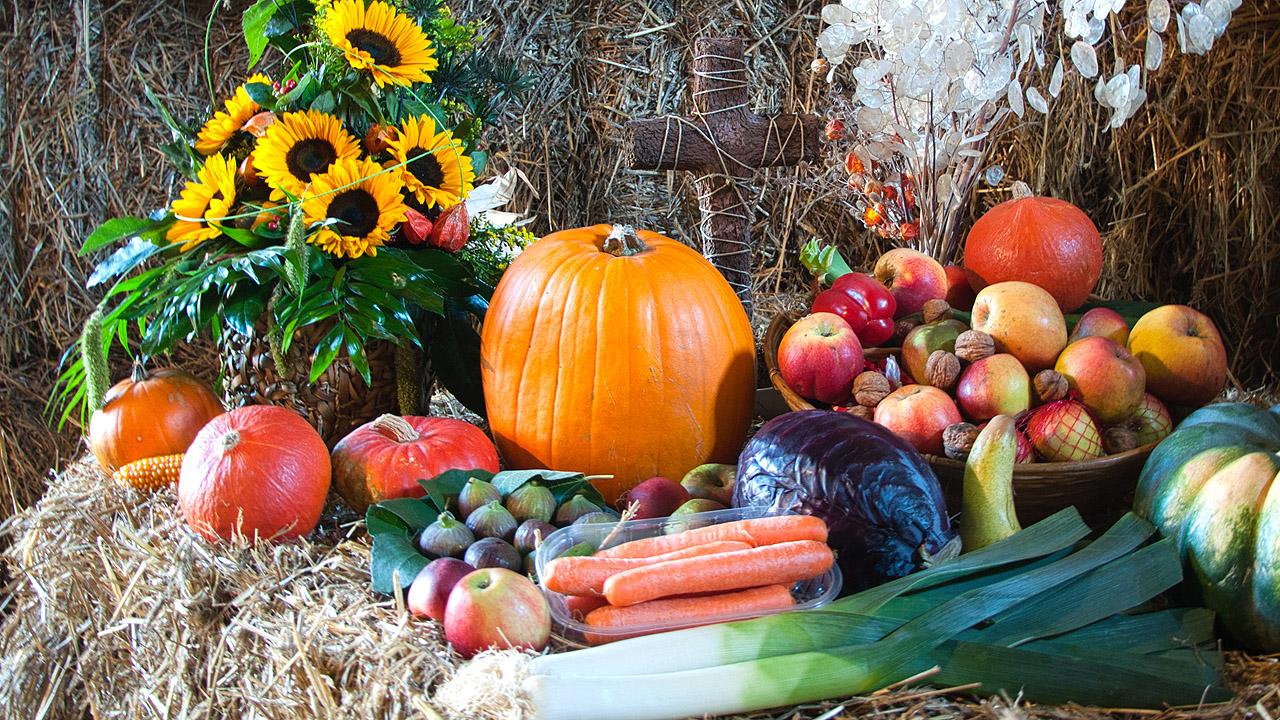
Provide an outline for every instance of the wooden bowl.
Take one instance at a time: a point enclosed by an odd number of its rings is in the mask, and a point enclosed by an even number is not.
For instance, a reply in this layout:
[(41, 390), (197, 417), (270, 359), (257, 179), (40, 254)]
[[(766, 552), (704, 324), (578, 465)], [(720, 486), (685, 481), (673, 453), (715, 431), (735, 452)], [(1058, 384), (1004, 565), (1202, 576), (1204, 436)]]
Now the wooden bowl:
[[(1128, 451), (1092, 460), (1074, 462), (1018, 464), (1014, 470), (1015, 501), (1020, 522), (1027, 525), (1073, 504), (1092, 525), (1115, 520), (1129, 508), (1140, 472), (1155, 443)], [(824, 409), (802, 397), (787, 385), (778, 369), (777, 352), (782, 337), (797, 318), (781, 315), (773, 318), (765, 334), (763, 352), (771, 383), (791, 410)], [(950, 458), (925, 454), (927, 460), (939, 478), (949, 507), (954, 511), (960, 507), (964, 463)], [(897, 348), (873, 348), (866, 351), (867, 358), (877, 360), (898, 352)]]

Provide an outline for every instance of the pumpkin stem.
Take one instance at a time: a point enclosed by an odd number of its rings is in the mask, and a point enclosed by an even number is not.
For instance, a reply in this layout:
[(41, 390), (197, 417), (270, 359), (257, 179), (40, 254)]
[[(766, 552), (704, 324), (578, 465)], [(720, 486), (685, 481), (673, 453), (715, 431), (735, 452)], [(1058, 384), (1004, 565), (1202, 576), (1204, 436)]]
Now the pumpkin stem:
[(647, 247), (639, 237), (633, 226), (622, 224), (613, 225), (611, 231), (605, 240), (602, 246), (603, 251), (618, 257), (629, 256), (645, 251)]
[(141, 382), (147, 379), (148, 374), (140, 358), (135, 358), (132, 367), (131, 376), (131, 380), (135, 383)]
[(420, 439), (420, 435), (403, 417), (392, 414), (384, 414), (372, 421), (372, 428), (399, 443), (409, 443)]
[(241, 437), (238, 431), (234, 430), (230, 430), (221, 437), (221, 449), (223, 453), (226, 453), (233, 449), (239, 444)]

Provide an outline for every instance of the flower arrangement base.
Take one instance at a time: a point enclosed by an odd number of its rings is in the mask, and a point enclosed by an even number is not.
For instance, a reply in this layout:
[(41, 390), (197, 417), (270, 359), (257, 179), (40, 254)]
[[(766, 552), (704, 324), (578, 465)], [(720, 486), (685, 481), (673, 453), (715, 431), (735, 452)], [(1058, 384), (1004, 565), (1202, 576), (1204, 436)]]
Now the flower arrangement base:
[(275, 361), (264, 327), (249, 335), (228, 331), (219, 344), (223, 378), (223, 399), (229, 407), (260, 404), (271, 404), (291, 408), (307, 419), (317, 430), (330, 448), (356, 427), (385, 413), (399, 413), (401, 409), (397, 380), (396, 345), (382, 341), (368, 342), (366, 349), (372, 383), (368, 385), (346, 357), (334, 361), (312, 384), (308, 382), (311, 359), (308, 353), (330, 327), (324, 324), (299, 329), (286, 357), (287, 370), (282, 374)]

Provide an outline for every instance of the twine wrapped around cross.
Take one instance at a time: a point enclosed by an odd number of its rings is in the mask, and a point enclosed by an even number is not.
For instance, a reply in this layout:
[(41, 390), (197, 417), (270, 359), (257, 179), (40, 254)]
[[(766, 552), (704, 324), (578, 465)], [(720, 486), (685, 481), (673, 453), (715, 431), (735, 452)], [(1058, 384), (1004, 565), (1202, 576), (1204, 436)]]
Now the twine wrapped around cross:
[(626, 152), (632, 168), (651, 170), (681, 170), (694, 172), (701, 216), (700, 229), (703, 254), (717, 267), (737, 293), (750, 317), (751, 311), (752, 245), (749, 232), (753, 213), (739, 184), (759, 168), (794, 165), (819, 159), (822, 119), (814, 115), (788, 113), (764, 118), (749, 109), (749, 81), (742, 40), (737, 38), (702, 38), (695, 41), (691, 83), (693, 111), (689, 117), (671, 115), (628, 122)]

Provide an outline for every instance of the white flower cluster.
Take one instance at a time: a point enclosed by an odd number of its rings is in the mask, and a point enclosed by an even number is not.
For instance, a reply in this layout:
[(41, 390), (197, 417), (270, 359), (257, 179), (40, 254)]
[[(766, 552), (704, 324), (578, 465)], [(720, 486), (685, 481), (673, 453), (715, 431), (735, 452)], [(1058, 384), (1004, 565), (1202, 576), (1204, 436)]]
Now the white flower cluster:
[[(861, 144), (854, 150), (865, 163), (897, 161), (913, 169), (921, 186), (933, 185), (931, 196), (940, 202), (921, 206), (922, 231), (950, 231), (940, 216), (968, 195), (988, 148), (988, 138), (1010, 114), (1022, 118), (1029, 109), (1044, 114), (1072, 73), (1094, 82), (1094, 98), (1111, 111), (1108, 128), (1118, 128), (1136, 112), (1146, 98), (1144, 72), (1158, 69), (1164, 53), (1164, 34), (1174, 13), (1169, 0), (1147, 0), (1145, 57), (1142, 64), (1125, 65), (1118, 51), (1111, 73), (1103, 70), (1097, 50), (1104, 41), (1120, 42), (1115, 32), (1125, 0), (886, 0), (843, 0), (822, 7), (824, 28), (816, 42), (830, 66), (829, 80), (841, 64), (854, 61), (852, 97), (837, 98), (849, 111)], [(1223, 33), (1240, 0), (1205, 0), (1185, 4), (1175, 17), (1181, 51), (1204, 54)]]

